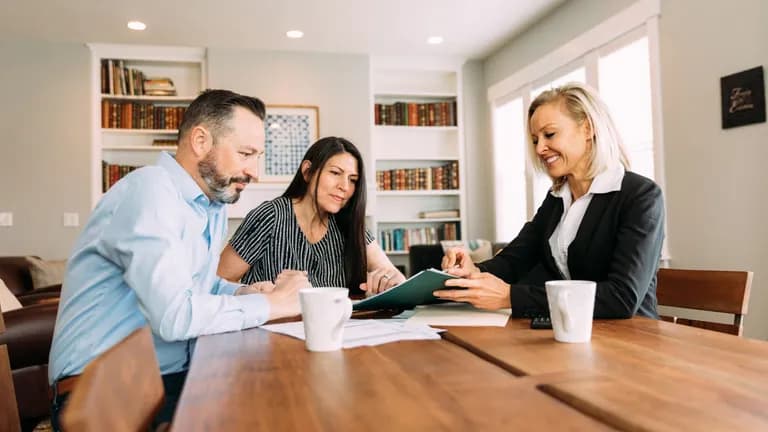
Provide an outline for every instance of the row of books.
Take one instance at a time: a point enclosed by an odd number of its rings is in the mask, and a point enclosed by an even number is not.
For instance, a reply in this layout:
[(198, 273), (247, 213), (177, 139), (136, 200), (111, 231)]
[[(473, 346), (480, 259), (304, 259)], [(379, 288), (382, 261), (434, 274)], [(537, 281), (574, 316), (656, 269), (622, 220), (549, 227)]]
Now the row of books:
[(459, 224), (456, 222), (449, 222), (438, 226), (414, 228), (398, 228), (380, 231), (378, 240), (383, 250), (387, 252), (402, 251), (408, 251), (411, 245), (430, 244), (437, 244), (442, 240), (459, 240)]
[(156, 105), (151, 103), (129, 102), (123, 102), (103, 99), (101, 105), (102, 113), (101, 128), (142, 129), (178, 129), (187, 106), (178, 106)]
[(102, 161), (102, 191), (105, 192), (122, 178), (132, 171), (141, 167), (127, 165), (111, 164), (105, 161)]
[(101, 59), (101, 93), (107, 95), (127, 95), (136, 96), (140, 95), (155, 96), (176, 96), (176, 89), (172, 79), (165, 77), (146, 77), (144, 73), (140, 70), (126, 67), (124, 60)]
[(456, 100), (451, 101), (427, 103), (405, 102), (396, 102), (392, 104), (384, 104), (378, 103), (374, 104), (375, 125), (419, 126), (457, 126), (456, 111)]
[(386, 170), (377, 170), (376, 175), (377, 189), (381, 191), (396, 190), (454, 190), (459, 189), (459, 178), (458, 161), (453, 161), (441, 166), (418, 168), (402, 168)]

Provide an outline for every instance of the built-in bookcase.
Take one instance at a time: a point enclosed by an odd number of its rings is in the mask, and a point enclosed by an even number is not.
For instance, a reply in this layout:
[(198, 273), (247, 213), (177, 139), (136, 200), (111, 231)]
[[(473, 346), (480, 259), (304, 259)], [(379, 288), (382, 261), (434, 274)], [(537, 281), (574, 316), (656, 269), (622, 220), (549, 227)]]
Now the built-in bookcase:
[(436, 243), (442, 239), (465, 239), (466, 217), (464, 138), (462, 122), (461, 68), (459, 63), (426, 61), (422, 64), (411, 60), (373, 58), (371, 64), (372, 108), (371, 112), (372, 176), (376, 183), (370, 222), (379, 242), (395, 264), (407, 265), (408, 247), (413, 244)]
[[(88, 44), (91, 51), (92, 131), (92, 181), (91, 186), (92, 206), (95, 206), (105, 191), (134, 168), (154, 163), (162, 150), (175, 152), (179, 124), (185, 108), (206, 86), (206, 50), (201, 48), (99, 44)], [(153, 80), (154, 87), (144, 86), (145, 80)], [(163, 91), (164, 88), (171, 88), (175, 91)]]

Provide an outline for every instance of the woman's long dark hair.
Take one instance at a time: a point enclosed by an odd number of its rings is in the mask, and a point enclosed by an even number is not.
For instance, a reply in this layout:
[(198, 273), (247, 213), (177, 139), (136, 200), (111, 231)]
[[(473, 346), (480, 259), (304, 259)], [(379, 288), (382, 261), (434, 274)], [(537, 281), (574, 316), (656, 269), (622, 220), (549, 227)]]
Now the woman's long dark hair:
[[(310, 182), (321, 173), (328, 160), (337, 154), (348, 153), (357, 160), (358, 177), (354, 193), (345, 206), (334, 216), (344, 238), (344, 258), (346, 282), (350, 292), (360, 293), (359, 285), (367, 280), (367, 261), (365, 231), (366, 190), (365, 171), (362, 157), (356, 146), (346, 139), (338, 137), (325, 137), (314, 143), (307, 151), (302, 161), (310, 161), (310, 166), (306, 173), (306, 179), (300, 165), (290, 184), (282, 196), (289, 198), (303, 199), (307, 196)], [(318, 215), (322, 213), (317, 201), (317, 190), (319, 182), (315, 182), (314, 207)]]

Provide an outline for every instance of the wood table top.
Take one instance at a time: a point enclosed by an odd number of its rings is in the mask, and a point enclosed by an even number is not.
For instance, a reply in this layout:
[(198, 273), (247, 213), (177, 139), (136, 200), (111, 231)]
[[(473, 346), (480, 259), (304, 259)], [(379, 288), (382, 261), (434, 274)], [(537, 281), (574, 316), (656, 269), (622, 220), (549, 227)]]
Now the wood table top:
[(611, 430), (611, 428), (537, 389), (538, 382), (519, 378), (456, 345), (443, 340), (398, 342), (326, 353), (311, 353), (305, 350), (303, 341), (257, 329), (198, 338), (190, 371), (174, 418), (173, 431), (213, 430), (320, 430), (335, 431), (358, 430), (506, 430), (526, 427), (540, 427), (544, 430)]
[(628, 320), (595, 320), (591, 343), (571, 344), (554, 342), (552, 330), (530, 330), (527, 320), (510, 320), (506, 328), (449, 328), (444, 337), (516, 375), (536, 377), (542, 390), (574, 407), (619, 429), (636, 430), (768, 430), (768, 353), (768, 343), (671, 323), (638, 317)]

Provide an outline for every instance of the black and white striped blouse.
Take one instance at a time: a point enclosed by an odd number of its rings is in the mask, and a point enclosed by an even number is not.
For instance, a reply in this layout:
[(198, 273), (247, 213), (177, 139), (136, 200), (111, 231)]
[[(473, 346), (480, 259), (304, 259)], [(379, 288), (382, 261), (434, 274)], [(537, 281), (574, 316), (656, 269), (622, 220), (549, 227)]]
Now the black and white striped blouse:
[[(250, 211), (231, 239), (230, 244), (235, 251), (250, 267), (241, 279), (242, 283), (248, 284), (260, 281), (273, 281), (282, 270), (290, 269), (307, 271), (310, 283), (315, 287), (347, 287), (344, 269), (344, 237), (332, 214), (329, 219), (327, 232), (321, 240), (313, 244), (308, 241), (297, 221), (290, 198), (280, 197), (270, 201), (266, 201)], [(366, 243), (373, 242), (373, 237), (366, 229)]]

